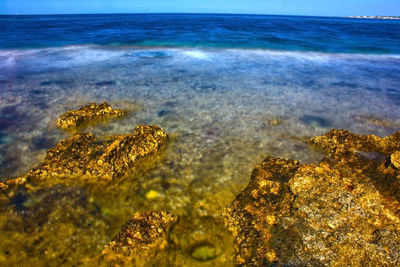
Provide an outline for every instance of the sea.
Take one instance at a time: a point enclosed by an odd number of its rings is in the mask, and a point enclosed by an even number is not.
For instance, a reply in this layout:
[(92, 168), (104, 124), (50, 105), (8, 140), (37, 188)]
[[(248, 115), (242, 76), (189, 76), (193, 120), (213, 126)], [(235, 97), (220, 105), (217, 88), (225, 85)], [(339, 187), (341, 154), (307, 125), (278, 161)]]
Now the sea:
[[(10, 203), (0, 209), (0, 259), (15, 264), (63, 264), (78, 265), (96, 257), (118, 231), (131, 214), (150, 210), (167, 211), (180, 216), (186, 234), (176, 233), (175, 253), (178, 265), (193, 266), (213, 265), (220, 255), (230, 253), (230, 247), (219, 248), (220, 254), (209, 261), (198, 261), (190, 253), (197, 244), (190, 244), (193, 233), (201, 232), (208, 240), (222, 231), (216, 218), (248, 183), (252, 170), (267, 156), (295, 159), (303, 163), (318, 163), (324, 156), (323, 152), (307, 144), (307, 138), (326, 133), (331, 129), (346, 129), (358, 134), (372, 134), (383, 137), (400, 130), (400, 20), (289, 16), (208, 14), (98, 14), (94, 15), (70, 15), (0, 16), (0, 182), (22, 175), (42, 162), (49, 148), (71, 134), (56, 128), (56, 118), (69, 109), (75, 109), (87, 103), (105, 101), (114, 107), (130, 111), (126, 118), (82, 129), (98, 136), (131, 133), (137, 124), (158, 125), (170, 135), (170, 142), (162, 160), (145, 172), (114, 183), (112, 193), (104, 192), (105, 185), (96, 188), (79, 185), (40, 190), (33, 194), (23, 192), (11, 199)], [(80, 216), (92, 223), (89, 231), (87, 225), (70, 223), (76, 209), (65, 208), (78, 203), (82, 209)], [(42, 208), (50, 214), (44, 220), (35, 216)], [(24, 222), (10, 227), (10, 217)], [(210, 247), (221, 245), (210, 241)], [(34, 229), (28, 232), (27, 223)], [(87, 206), (95, 206), (95, 212)]]

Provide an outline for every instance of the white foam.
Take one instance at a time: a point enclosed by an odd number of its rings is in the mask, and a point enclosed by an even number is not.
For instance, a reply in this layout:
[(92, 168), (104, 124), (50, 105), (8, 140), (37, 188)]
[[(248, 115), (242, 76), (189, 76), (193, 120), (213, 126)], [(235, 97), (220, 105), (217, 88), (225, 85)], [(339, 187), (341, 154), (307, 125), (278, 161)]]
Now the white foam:
[(20, 64), (30, 66), (36, 70), (52, 68), (67, 68), (97, 62), (108, 60), (121, 56), (125, 52), (118, 50), (106, 49), (98, 47), (86, 46), (68, 46), (64, 47), (32, 49), (16, 50), (0, 50), (0, 68), (4, 68), (13, 67), (17, 61)]
[(196, 50), (191, 50), (189, 51), (184, 51), (183, 54), (190, 57), (198, 59), (208, 59), (209, 57), (204, 51)]

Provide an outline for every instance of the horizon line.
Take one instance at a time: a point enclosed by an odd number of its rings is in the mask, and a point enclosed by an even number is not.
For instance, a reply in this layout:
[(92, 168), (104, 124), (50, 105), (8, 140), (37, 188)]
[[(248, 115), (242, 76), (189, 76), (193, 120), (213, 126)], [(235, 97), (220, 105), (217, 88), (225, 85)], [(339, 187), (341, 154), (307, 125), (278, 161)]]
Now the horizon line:
[(29, 13), (0, 14), (0, 16), (43, 16), (66, 15), (133, 15), (138, 14), (136, 15), (147, 14), (166, 14), (189, 15), (237, 15), (260, 16), (287, 16), (310, 17), (326, 17), (335, 18), (333, 17), (342, 18), (349, 18), (361, 16), (372, 17), (385, 17), (383, 16), (392, 17), (398, 17), (400, 16), (386, 15), (352, 15), (348, 16), (330, 15), (312, 15), (290, 14), (270, 14), (248, 13), (226, 13), (204, 12), (115, 12), (109, 13), (96, 12), (92, 13)]

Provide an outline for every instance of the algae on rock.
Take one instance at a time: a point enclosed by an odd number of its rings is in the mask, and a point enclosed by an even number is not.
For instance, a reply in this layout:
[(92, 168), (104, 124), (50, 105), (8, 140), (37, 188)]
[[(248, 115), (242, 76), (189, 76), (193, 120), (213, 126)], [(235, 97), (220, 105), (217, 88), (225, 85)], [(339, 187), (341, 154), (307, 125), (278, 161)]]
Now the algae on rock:
[(99, 257), (99, 264), (107, 266), (221, 266), (232, 266), (231, 253), (232, 238), (229, 232), (224, 226), (222, 221), (209, 217), (197, 217), (193, 218), (183, 217), (178, 217), (165, 212), (157, 212), (151, 211), (149, 212), (137, 213), (132, 216), (117, 235), (112, 240)]
[(248, 185), (226, 209), (224, 215), (227, 224), (234, 233), (234, 263), (238, 265), (264, 266), (274, 264), (312, 266), (316, 265), (339, 266), (395, 266), (400, 264), (400, 173), (392, 159), (400, 150), (400, 131), (385, 138), (374, 136), (360, 136), (344, 130), (333, 130), (326, 134), (312, 138), (309, 142), (323, 148), (329, 155), (318, 164), (301, 165), (297, 161), (273, 158), (268, 158), (254, 170)]
[(53, 179), (59, 181), (71, 179), (89, 181), (97, 181), (101, 180), (110, 181), (114, 178), (122, 176), (135, 167), (143, 160), (153, 157), (164, 148), (167, 142), (168, 138), (167, 134), (158, 126), (138, 125), (132, 134), (118, 135), (111, 136), (105, 139), (98, 139), (91, 134), (77, 134), (64, 140), (60, 141), (52, 148), (48, 150), (45, 160), (37, 167), (28, 172), (24, 177), (11, 180), (10, 181), (18, 180), (43, 181), (51, 184)]
[(111, 266), (147, 266), (151, 262), (157, 262), (157, 256), (163, 265), (168, 265), (166, 254), (164, 257), (160, 257), (160, 252), (168, 248), (168, 244), (167, 235), (170, 227), (177, 221), (177, 217), (166, 212), (157, 212), (151, 211), (144, 213), (135, 213), (126, 223), (121, 230), (112, 240), (108, 246), (104, 249), (99, 258), (99, 262), (104, 265)]
[(94, 123), (104, 120), (119, 118), (127, 114), (125, 111), (119, 109), (115, 109), (105, 102), (98, 105), (95, 103), (91, 103), (84, 106), (77, 110), (70, 110), (60, 116), (57, 121), (57, 126), (64, 130), (73, 130), (77, 128), (81, 127), (87, 124)]
[(104, 236), (110, 236), (109, 220), (101, 211), (97, 205), (91, 201), (85, 189), (81, 187), (67, 187), (63, 185), (56, 186), (40, 189), (33, 192), (27, 192), (25, 188), (19, 187), (5, 201), (1, 201), (4, 194), (0, 193), (0, 227), (1, 231), (0, 240), (0, 266), (95, 266), (96, 262), (94, 260), (106, 244)]

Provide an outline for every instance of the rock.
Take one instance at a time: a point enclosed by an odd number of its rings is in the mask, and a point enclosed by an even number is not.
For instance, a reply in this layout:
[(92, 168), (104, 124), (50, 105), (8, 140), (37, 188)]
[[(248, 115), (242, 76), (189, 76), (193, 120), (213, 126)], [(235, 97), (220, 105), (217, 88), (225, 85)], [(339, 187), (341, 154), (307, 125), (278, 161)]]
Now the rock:
[(0, 182), (0, 191), (7, 189), (9, 187), (4, 183)]
[[(232, 266), (231, 253), (232, 255), (232, 235), (225, 226), (221, 218), (215, 218), (208, 216), (182, 216), (174, 226), (169, 235), (169, 239), (173, 247), (177, 252), (172, 266)], [(175, 254), (170, 252), (169, 255), (170, 256)]]
[(84, 106), (77, 110), (70, 110), (60, 116), (57, 121), (57, 126), (64, 130), (73, 130), (79, 128), (88, 124), (95, 123), (106, 120), (118, 118), (127, 115), (125, 111), (118, 109), (114, 109), (107, 103), (103, 102), (102, 104), (98, 105), (95, 103), (91, 103)]
[(392, 164), (396, 169), (400, 169), (400, 151), (396, 151), (391, 155), (390, 159)]
[[(326, 134), (310, 139), (309, 142), (323, 148), (327, 155), (319, 164), (303, 165), (294, 160), (268, 158), (253, 171), (249, 184), (226, 209), (223, 215), (226, 223), (234, 235), (234, 261), (236, 265), (254, 266), (283, 265), (310, 266), (314, 265), (339, 266), (395, 266), (399, 264), (400, 250), (400, 171), (396, 169), (391, 156), (400, 150), (400, 131), (384, 138), (371, 135), (365, 136), (356, 135), (344, 130), (333, 130)], [(378, 157), (367, 157), (358, 151), (383, 155)]]
[(9, 187), (10, 186), (15, 186), (20, 184), (24, 184), (26, 181), (27, 180), (23, 177), (18, 177), (20, 178), (16, 178), (8, 180), (4, 183), (5, 185), (5, 189)]
[(135, 166), (141, 161), (156, 155), (161, 150), (165, 147), (168, 138), (166, 133), (160, 128), (156, 126), (138, 125), (132, 134), (116, 135), (101, 140), (90, 134), (77, 134), (64, 140), (60, 141), (52, 148), (48, 150), (44, 162), (37, 167), (28, 172), (24, 177), (33, 181), (47, 181), (51, 182), (51, 179), (66, 180), (75, 178), (79, 180), (90, 181), (95, 181), (104, 180), (109, 181), (114, 178), (122, 176)]
[(383, 138), (373, 135), (366, 135), (364, 136), (351, 133), (346, 130), (332, 130), (324, 135), (315, 137), (310, 139), (309, 143), (316, 145), (322, 148), (330, 157), (337, 158), (342, 158), (346, 153), (348, 157), (351, 153), (352, 155), (355, 150), (361, 151), (378, 152), (382, 154), (390, 154), (391, 152), (400, 148), (400, 132), (396, 132), (395, 134)]
[(145, 196), (147, 200), (152, 200), (156, 199), (159, 195), (159, 193), (157, 191), (153, 190), (149, 190), (146, 194)]
[(391, 128), (389, 127), (394, 127), (397, 125), (392, 121), (383, 119), (371, 116), (365, 115), (360, 115), (358, 116), (353, 116), (354, 120), (362, 123), (366, 123), (377, 126), (382, 127)]
[(332, 123), (327, 119), (323, 117), (319, 116), (308, 115), (304, 115), (299, 118), (304, 124), (314, 127), (330, 127)]
[(201, 244), (193, 249), (191, 256), (195, 259), (199, 261), (208, 261), (213, 259), (217, 257), (218, 256), (218, 252), (216, 248), (211, 245), (207, 244)]
[[(99, 258), (100, 263), (106, 264), (108, 266), (149, 266), (149, 263), (154, 263), (157, 259), (157, 255), (168, 247), (168, 243), (167, 236), (170, 228), (177, 221), (177, 217), (166, 212), (152, 212), (140, 213), (135, 213), (126, 223), (121, 230), (112, 240), (108, 246), (104, 249)], [(164, 258), (160, 260), (163, 265), (168, 265)]]
[(261, 166), (258, 166), (253, 172), (249, 184), (225, 210), (226, 221), (235, 238), (234, 243), (234, 263), (238, 265), (250, 265), (252, 264), (261, 266), (265, 263), (272, 263), (277, 260), (277, 256), (273, 247), (269, 245), (272, 237), (274, 225), (283, 217), (289, 215), (294, 196), (290, 192), (288, 187), (284, 183), (295, 173), (299, 166), (297, 161), (270, 158), (265, 160)]

